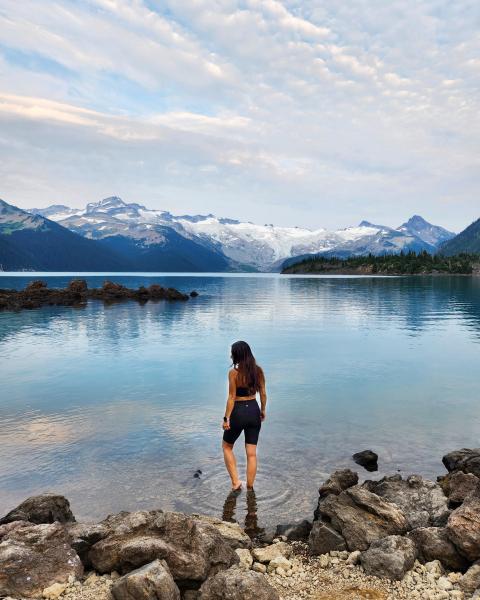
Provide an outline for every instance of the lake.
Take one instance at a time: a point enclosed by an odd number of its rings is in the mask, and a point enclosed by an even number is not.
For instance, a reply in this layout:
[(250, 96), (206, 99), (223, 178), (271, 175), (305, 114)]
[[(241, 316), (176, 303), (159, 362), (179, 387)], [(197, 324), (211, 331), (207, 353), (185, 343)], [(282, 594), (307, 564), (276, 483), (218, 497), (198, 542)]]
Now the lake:
[[(201, 295), (187, 302), (107, 305), (91, 301), (86, 308), (51, 307), (17, 313), (0, 313), (0, 515), (27, 497), (48, 490), (67, 495), (77, 519), (98, 519), (118, 510), (161, 508), (231, 517), (253, 529), (302, 517), (311, 518), (319, 485), (334, 468), (355, 467), (363, 477), (416, 473), (433, 478), (444, 472), (441, 455), (456, 448), (480, 445), (480, 277), (410, 277), (406, 278), (281, 276), (277, 274), (207, 275), (174, 274), (87, 275), (89, 286), (99, 286), (106, 278), (134, 287), (155, 282), (187, 292), (196, 289)], [(259, 466), (254, 507), (243, 492), (233, 503), (221, 452), (221, 422), (224, 412), (231, 343), (241, 338), (249, 342), (266, 375), (269, 402), (258, 448)], [(351, 454), (369, 447), (379, 454), (379, 473), (369, 474), (352, 462)], [(1, 288), (22, 288), (39, 274), (1, 274)], [(74, 275), (41, 276), (52, 287), (63, 287)], [(241, 441), (236, 449), (241, 470), (245, 465)]]

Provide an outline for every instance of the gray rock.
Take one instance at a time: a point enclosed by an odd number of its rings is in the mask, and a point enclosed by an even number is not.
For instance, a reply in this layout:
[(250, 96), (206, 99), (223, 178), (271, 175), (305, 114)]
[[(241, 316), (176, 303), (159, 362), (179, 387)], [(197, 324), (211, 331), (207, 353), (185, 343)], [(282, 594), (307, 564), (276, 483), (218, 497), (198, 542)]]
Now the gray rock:
[(180, 592), (172, 577), (165, 561), (161, 560), (156, 560), (131, 572), (116, 580), (112, 587), (111, 591), (115, 600), (180, 600)]
[(448, 501), (442, 489), (437, 483), (425, 479), (417, 475), (411, 475), (404, 481), (400, 475), (386, 477), (378, 481), (368, 481), (364, 483), (364, 487), (389, 502), (394, 503), (402, 510), (408, 520), (409, 530), (419, 527), (440, 526), (445, 525), (449, 515)]
[(445, 455), (441, 460), (449, 472), (458, 471), (462, 471), (465, 473), (471, 473), (480, 478), (480, 448), (468, 449), (463, 447), (463, 449), (451, 452)]
[(363, 467), (369, 472), (378, 471), (378, 455), (371, 450), (365, 450), (354, 454), (352, 457), (355, 463)]
[(206, 522), (179, 513), (156, 511), (139, 511), (130, 513), (122, 513), (108, 517), (100, 524), (106, 533), (101, 539), (92, 546), (88, 553), (89, 560), (96, 571), (100, 573), (109, 573), (115, 571), (125, 573), (158, 559), (165, 560), (176, 583), (182, 589), (195, 588), (210, 575), (221, 569), (225, 569), (238, 562), (239, 558), (214, 526)]
[(37, 524), (45, 524), (52, 523), (56, 521), (63, 523), (74, 522), (75, 520), (74, 516), (70, 509), (69, 501), (64, 497), (60, 495), (51, 493), (47, 493), (41, 495), (30, 497), (2, 518), (0, 520), (0, 525), (17, 521), (26, 521)]
[(71, 544), (72, 548), (76, 551), (86, 569), (90, 569), (92, 566), (88, 555), (90, 550), (93, 545), (108, 535), (109, 531), (108, 528), (101, 524), (91, 523), (74, 523), (65, 525), (72, 540)]
[(325, 554), (333, 550), (341, 551), (346, 550), (346, 543), (342, 535), (327, 524), (321, 521), (314, 521), (308, 540), (310, 554), (317, 555)]
[(342, 535), (346, 542), (348, 550), (366, 550), (372, 542), (386, 536), (405, 533), (408, 528), (408, 522), (403, 512), (394, 504), (387, 502), (375, 494), (360, 486), (355, 486), (348, 489), (337, 496), (329, 495), (319, 503), (319, 513), (332, 527)]
[(64, 527), (59, 523), (37, 525), (23, 521), (16, 521), (11, 523), (0, 526), (0, 597), (11, 596), (18, 598), (29, 598), (41, 596), (43, 590), (56, 583), (67, 583), (70, 576), (77, 578), (83, 575), (83, 567), (79, 557), (70, 545), (70, 539)]
[(401, 580), (404, 576), (414, 565), (416, 557), (416, 550), (415, 545), (410, 538), (394, 535), (373, 542), (368, 550), (367, 550), (360, 555), (361, 564), (367, 574), (392, 580)]
[(452, 512), (448, 520), (446, 528), (449, 539), (453, 542), (460, 552), (464, 555), (472, 562), (480, 559), (480, 483), (465, 499), (462, 505)]
[(325, 497), (331, 494), (338, 495), (343, 491), (358, 484), (358, 474), (349, 469), (344, 469), (342, 470), (338, 470), (331, 474), (329, 478), (325, 482), (319, 489), (319, 494), (321, 498)]
[(214, 526), (223, 538), (234, 550), (238, 548), (251, 548), (252, 544), (250, 537), (245, 532), (237, 523), (225, 521), (215, 517), (193, 514), (195, 515), (190, 515), (196, 519), (196, 520), (208, 523)]
[(468, 564), (466, 560), (458, 551), (454, 544), (450, 541), (445, 528), (431, 527), (426, 528), (418, 528), (410, 532), (408, 535), (415, 543), (418, 553), (419, 560), (424, 563), (439, 560), (447, 570), (458, 572), (463, 571), (467, 568)]
[(280, 556), (287, 558), (291, 555), (292, 550), (290, 545), (284, 542), (278, 542), (273, 544), (266, 547), (260, 548), (255, 548), (251, 551), (254, 559), (259, 562), (266, 563)]
[(473, 492), (480, 481), (480, 479), (471, 473), (464, 473), (461, 471), (455, 471), (443, 477), (439, 481), (439, 483), (452, 506), (457, 507), (462, 503), (469, 494)]
[(202, 585), (200, 592), (200, 600), (280, 600), (278, 592), (268, 583), (264, 575), (251, 570), (249, 571), (244, 571), (237, 567), (233, 567), (227, 570), (222, 571), (211, 577)]
[(276, 536), (284, 535), (288, 540), (293, 541), (303, 541), (308, 539), (310, 532), (312, 528), (312, 523), (307, 520), (302, 520), (293, 523), (287, 524), (281, 524), (277, 526), (276, 531)]
[(472, 593), (478, 588), (480, 588), (480, 561), (477, 561), (468, 569), (462, 577), (459, 582), (459, 587), (466, 593)]

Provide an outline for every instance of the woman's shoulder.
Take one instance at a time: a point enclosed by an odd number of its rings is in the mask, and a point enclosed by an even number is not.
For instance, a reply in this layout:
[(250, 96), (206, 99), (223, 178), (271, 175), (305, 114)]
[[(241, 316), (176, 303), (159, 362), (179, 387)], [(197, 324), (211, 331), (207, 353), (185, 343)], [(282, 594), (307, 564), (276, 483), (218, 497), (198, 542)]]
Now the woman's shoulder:
[(237, 373), (237, 369), (234, 368), (236, 367), (233, 367), (229, 369), (228, 374), (229, 377), (236, 377)]

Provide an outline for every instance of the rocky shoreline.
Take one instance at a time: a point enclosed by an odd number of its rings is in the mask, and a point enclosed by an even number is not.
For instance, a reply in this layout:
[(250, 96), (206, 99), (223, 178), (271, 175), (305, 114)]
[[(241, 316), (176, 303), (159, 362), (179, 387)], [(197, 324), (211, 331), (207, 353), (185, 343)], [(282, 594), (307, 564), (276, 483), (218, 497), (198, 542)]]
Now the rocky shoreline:
[(404, 480), (398, 475), (359, 483), (358, 474), (348, 469), (335, 472), (320, 486), (318, 504), (312, 520), (280, 525), (251, 540), (237, 524), (210, 517), (155, 510), (117, 513), (98, 523), (77, 523), (66, 498), (52, 493), (28, 499), (0, 520), (0, 598), (16, 599), (37, 598), (75, 600), (334, 600), (415, 598), (437, 600), (480, 598), (480, 449), (462, 449), (443, 456), (447, 473), (434, 482), (413, 474)]
[(165, 288), (157, 284), (153, 284), (148, 287), (141, 286), (137, 289), (130, 289), (120, 284), (105, 280), (102, 287), (89, 289), (86, 280), (72, 280), (65, 289), (49, 289), (44, 281), (37, 280), (28, 284), (24, 290), (16, 290), (0, 289), (0, 310), (19, 311), (25, 309), (35, 309), (47, 305), (81, 307), (86, 305), (89, 300), (100, 300), (107, 304), (131, 300), (137, 301), (142, 304), (151, 301), (167, 300), (172, 301), (185, 301), (192, 297), (198, 296), (198, 292), (194, 291), (187, 295), (174, 288)]

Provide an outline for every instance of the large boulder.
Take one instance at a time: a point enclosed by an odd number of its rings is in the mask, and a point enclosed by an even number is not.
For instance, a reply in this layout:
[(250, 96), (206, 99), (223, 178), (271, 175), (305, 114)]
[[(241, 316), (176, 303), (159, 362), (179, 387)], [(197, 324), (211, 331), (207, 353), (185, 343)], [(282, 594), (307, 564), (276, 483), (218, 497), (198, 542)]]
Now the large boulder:
[(447, 533), (449, 538), (459, 550), (463, 554), (472, 562), (480, 559), (480, 484), (478, 484), (474, 491), (469, 494), (465, 499), (462, 505), (451, 513), (446, 526)]
[(401, 580), (408, 570), (412, 569), (414, 565), (416, 557), (416, 547), (412, 540), (407, 537), (392, 535), (373, 542), (368, 550), (361, 553), (360, 558), (361, 564), (368, 575), (372, 575), (393, 580)]
[(192, 516), (198, 521), (202, 521), (215, 527), (222, 537), (234, 550), (238, 548), (251, 548), (252, 544), (251, 539), (239, 525), (238, 523), (234, 522), (224, 521), (215, 517), (194, 514)]
[(22, 520), (37, 524), (52, 523), (56, 521), (63, 523), (74, 522), (75, 520), (74, 516), (70, 509), (69, 501), (63, 496), (51, 493), (47, 493), (41, 495), (30, 497), (15, 508), (2, 518), (0, 520), (0, 525)]
[(222, 571), (211, 577), (202, 585), (200, 592), (199, 600), (280, 600), (278, 592), (268, 583), (264, 575), (253, 571), (245, 571), (237, 567), (233, 567), (227, 570)]
[(309, 552), (314, 555), (318, 555), (325, 554), (333, 550), (340, 551), (346, 550), (346, 542), (342, 535), (330, 526), (322, 521), (314, 521), (308, 540)]
[(468, 449), (463, 447), (463, 449), (451, 452), (445, 455), (442, 459), (443, 464), (449, 472), (460, 471), (467, 473), (471, 473), (480, 478), (480, 448)]
[(83, 573), (83, 567), (79, 557), (70, 545), (70, 538), (64, 527), (59, 523), (37, 525), (23, 521), (17, 521), (0, 526), (0, 597), (31, 598), (41, 596), (42, 590), (56, 583), (67, 583), (69, 576), (80, 577)]
[(179, 513), (158, 511), (140, 511), (129, 513), (124, 512), (108, 517), (100, 525), (105, 529), (102, 539), (93, 544), (88, 553), (88, 559), (94, 569), (100, 573), (109, 573), (115, 570), (123, 574), (158, 559), (165, 560), (172, 575), (179, 587), (185, 589), (198, 587), (209, 575), (238, 563), (238, 556), (213, 525)]
[(439, 483), (448, 499), (450, 506), (457, 507), (462, 504), (466, 497), (476, 488), (480, 481), (480, 479), (471, 473), (465, 473), (461, 471), (455, 471), (438, 479)]
[(319, 494), (321, 498), (325, 497), (331, 494), (338, 495), (343, 491), (358, 484), (358, 474), (350, 469), (344, 469), (342, 470), (338, 470), (331, 474), (329, 478), (323, 483), (319, 489)]
[(368, 481), (364, 483), (364, 487), (389, 502), (394, 503), (400, 508), (407, 518), (410, 530), (419, 527), (444, 526), (450, 513), (448, 506), (448, 501), (442, 489), (438, 484), (413, 474), (404, 480), (400, 475), (390, 476), (377, 481)]
[(180, 592), (174, 581), (166, 563), (162, 560), (156, 560), (131, 572), (116, 580), (111, 591), (115, 600), (180, 600)]
[(372, 542), (389, 535), (404, 534), (408, 528), (408, 522), (403, 512), (394, 504), (388, 502), (361, 486), (354, 486), (338, 495), (329, 495), (319, 503), (319, 512), (321, 517), (343, 536), (350, 551), (357, 550), (366, 550)]
[(468, 566), (468, 561), (461, 555), (456, 547), (449, 538), (445, 528), (433, 527), (419, 528), (412, 530), (408, 535), (415, 543), (418, 553), (418, 557), (421, 562), (425, 563), (437, 560), (441, 562), (445, 569), (452, 571), (464, 571)]

